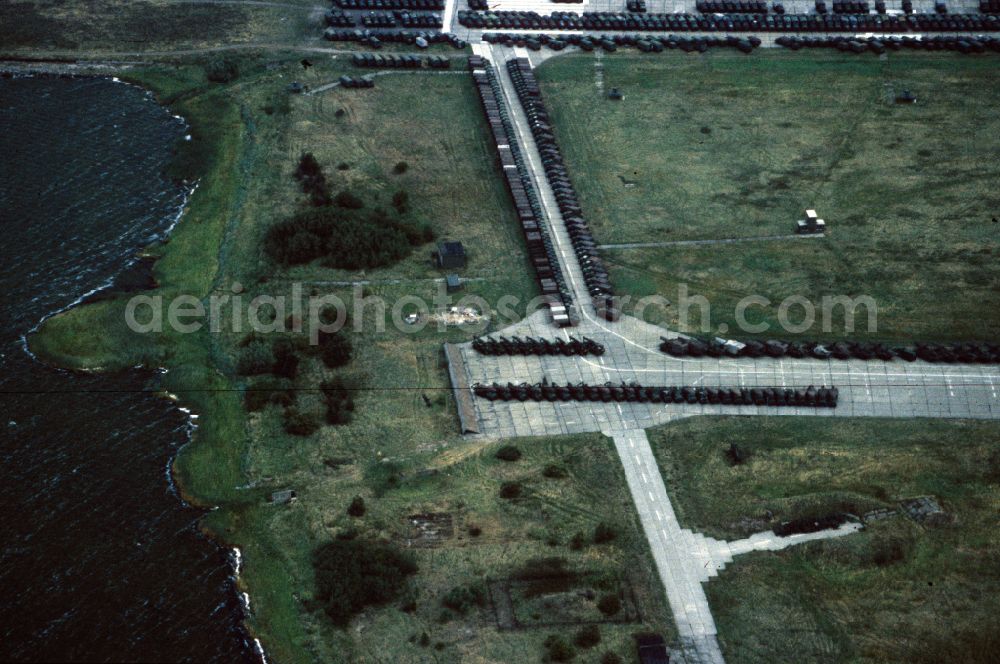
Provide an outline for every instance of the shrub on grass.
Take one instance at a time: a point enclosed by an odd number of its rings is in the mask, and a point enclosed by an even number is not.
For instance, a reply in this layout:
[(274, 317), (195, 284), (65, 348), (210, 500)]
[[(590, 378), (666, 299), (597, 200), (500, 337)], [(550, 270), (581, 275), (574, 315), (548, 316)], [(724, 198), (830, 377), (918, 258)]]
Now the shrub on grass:
[(552, 479), (562, 479), (568, 476), (567, 470), (561, 466), (554, 464), (548, 464), (543, 469), (542, 473), (544, 477)]
[(582, 532), (578, 532), (573, 535), (569, 542), (569, 548), (573, 550), (581, 550), (585, 546), (586, 540), (585, 536)]
[(248, 386), (244, 394), (244, 404), (247, 412), (256, 412), (264, 409), (267, 405), (272, 404), (288, 407), (295, 403), (295, 394), (291, 382), (286, 379), (263, 378), (254, 382)]
[(601, 544), (611, 542), (616, 538), (617, 534), (613, 527), (605, 522), (599, 522), (595, 528), (594, 533), (594, 540), (595, 544)]
[(399, 596), (407, 582), (406, 577), (417, 572), (417, 565), (412, 557), (391, 544), (354, 539), (345, 541), (335, 540), (317, 549), (313, 557), (316, 582), (316, 596), (327, 614), (335, 625), (343, 627), (358, 613), (368, 606), (383, 605)]
[(349, 209), (361, 209), (365, 205), (363, 200), (349, 191), (345, 190), (340, 192), (334, 197), (333, 202), (338, 207)]
[(408, 169), (408, 163), (404, 161), (400, 161), (395, 164), (393, 169), (393, 173), (398, 175), (405, 173)]
[(215, 83), (228, 83), (237, 79), (239, 75), (238, 65), (236, 61), (225, 57), (217, 57), (209, 60), (204, 64), (203, 68), (205, 72), (206, 79)]
[(390, 490), (396, 489), (402, 484), (403, 478), (402, 466), (395, 462), (389, 461), (373, 462), (365, 469), (365, 480), (367, 484), (372, 490), (376, 497), (380, 497)]
[(728, 463), (732, 466), (742, 465), (750, 458), (751, 454), (749, 450), (742, 448), (734, 443), (731, 443), (725, 454)]
[(314, 434), (319, 428), (319, 423), (315, 415), (300, 411), (297, 407), (291, 406), (286, 409), (284, 414), (283, 423), (285, 432), (291, 435), (300, 436), (308, 436)]
[(544, 641), (545, 653), (545, 661), (558, 662), (567, 662), (572, 660), (576, 654), (574, 648), (561, 635), (551, 635)]
[(594, 647), (600, 643), (601, 639), (600, 631), (597, 625), (588, 625), (581, 628), (577, 633), (575, 637), (574, 642), (578, 647), (588, 649)]
[(352, 344), (349, 336), (341, 331), (332, 333), (325, 333), (321, 332), (318, 338), (320, 349), (320, 355), (324, 365), (330, 368), (337, 368), (345, 365), (351, 360), (352, 354)]
[(328, 424), (339, 425), (349, 423), (353, 415), (354, 407), (352, 392), (339, 377), (321, 383), (320, 388), (326, 407), (326, 420)]
[(522, 485), (518, 482), (504, 482), (500, 488), (499, 494), (501, 498), (509, 500), (516, 499), (521, 495), (522, 489)]
[(472, 537), (479, 537), (482, 533), (482, 528), (476, 525), (468, 525), (468, 534)]
[(601, 664), (622, 664), (623, 661), (621, 657), (615, 653), (609, 651), (604, 654), (601, 659)]
[(364, 516), (366, 512), (365, 500), (360, 496), (355, 496), (351, 502), (347, 509), (347, 514), (352, 517), (359, 518)]
[(275, 358), (271, 348), (263, 339), (253, 339), (238, 351), (236, 363), (236, 370), (238, 374), (246, 376), (263, 374), (271, 372), (275, 362)]
[(498, 449), (495, 455), (496, 458), (504, 461), (513, 462), (519, 460), (522, 456), (521, 451), (516, 446), (506, 445)]
[(597, 604), (598, 609), (606, 616), (612, 616), (618, 614), (622, 608), (621, 600), (616, 594), (606, 594), (600, 598)]
[(406, 214), (409, 210), (409, 197), (407, 192), (402, 190), (397, 192), (393, 195), (392, 202), (392, 206), (401, 214)]
[(486, 594), (484, 588), (478, 585), (475, 585), (467, 587), (463, 586), (456, 587), (450, 590), (442, 599), (443, 606), (460, 614), (465, 614), (473, 606), (483, 606), (486, 601)]
[(297, 375), (299, 363), (299, 359), (292, 341), (283, 337), (279, 337), (273, 341), (271, 348), (272, 354), (274, 358), (274, 363), (272, 369), (272, 373), (277, 376), (289, 379), (294, 379)]

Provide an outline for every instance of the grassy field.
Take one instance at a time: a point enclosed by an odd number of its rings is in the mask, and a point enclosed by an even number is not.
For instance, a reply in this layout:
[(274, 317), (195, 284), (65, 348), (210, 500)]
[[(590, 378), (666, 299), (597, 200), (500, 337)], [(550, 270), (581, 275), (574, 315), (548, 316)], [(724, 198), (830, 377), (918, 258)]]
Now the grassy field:
[[(934, 495), (953, 520), (945, 525), (919, 524), (902, 515), (872, 522), (858, 535), (796, 547), (777, 553), (756, 553), (737, 559), (706, 586), (728, 662), (783, 662), (793, 652), (796, 662), (887, 662), (994, 661), (997, 644), (997, 593), (1000, 589), (996, 516), (1000, 503), (1000, 448), (997, 425), (991, 423), (887, 420), (846, 420), (834, 428), (813, 418), (730, 418), (714, 421), (698, 418), (651, 431), (651, 441), (680, 521), (690, 528), (732, 540), (766, 528), (781, 520), (846, 510), (858, 514), (877, 508), (898, 508), (898, 499)], [(751, 454), (746, 464), (730, 466), (723, 454), (733, 442)]]
[(306, 0), (285, 0), (275, 6), (233, 3), (193, 3), (156, 0), (141, 1), (123, 0), (94, 0), (86, 2), (63, 2), (56, 0), (17, 0), (0, 4), (0, 39), (4, 52), (86, 51), (91, 50), (132, 52), (165, 49), (198, 49), (234, 44), (261, 42), (297, 44), (304, 43), (322, 44), (322, 6)]
[[(47, 360), (76, 368), (113, 368), (142, 363), (169, 367), (160, 386), (201, 415), (197, 437), (179, 456), (173, 470), (189, 499), (221, 507), (205, 517), (204, 528), (243, 550), (242, 583), (252, 596), (251, 627), (275, 661), (510, 661), (541, 658), (545, 638), (558, 632), (572, 642), (576, 627), (546, 625), (542, 609), (594, 619), (594, 601), (555, 592), (531, 597), (534, 607), (513, 600), (527, 629), (500, 631), (491, 604), (461, 615), (445, 613), (440, 598), (454, 587), (502, 582), (533, 557), (562, 556), (577, 577), (574, 587), (627, 593), (630, 621), (601, 626), (602, 644), (577, 656), (577, 661), (597, 661), (608, 649), (628, 656), (634, 630), (652, 629), (672, 637), (672, 624), (610, 442), (598, 435), (519, 442), (525, 458), (513, 464), (494, 459), (496, 444), (471, 444), (460, 440), (441, 349), (442, 342), (468, 339), (475, 331), (453, 328), (405, 334), (374, 307), (355, 317), (354, 360), (335, 373), (306, 352), (295, 382), (298, 408), (319, 414), (322, 406), (315, 388), (324, 379), (337, 374), (359, 388), (353, 422), (302, 438), (286, 434), (278, 407), (247, 415), (240, 391), (248, 382), (234, 374), (235, 358), (246, 332), (228, 329), (232, 306), (223, 309), (226, 328), (220, 333), (135, 335), (123, 325), (124, 297), (74, 309), (48, 321), (30, 345)], [(382, 295), (390, 305), (403, 295), (432, 298), (437, 288), (427, 243), (398, 264), (366, 272), (349, 272), (312, 265), (283, 269), (266, 260), (259, 246), (266, 228), (305, 205), (292, 174), (301, 151), (313, 151), (337, 191), (347, 187), (369, 201), (383, 201), (398, 189), (408, 191), (415, 216), (431, 224), (439, 237), (465, 241), (469, 256), (466, 291), (494, 301), (499, 294), (533, 295), (535, 290), (472, 88), (466, 76), (380, 76), (375, 90), (334, 90), (318, 96), (288, 96), (284, 87), (294, 78), (316, 87), (349, 70), (343, 58), (322, 58), (304, 73), (294, 55), (241, 58), (239, 79), (227, 85), (209, 84), (199, 63), (131, 70), (126, 76), (157, 91), (160, 100), (192, 122), (196, 146), (183, 148), (174, 167), (198, 172), (200, 184), (170, 241), (151, 248), (160, 295), (193, 294), (202, 299), (244, 283), (246, 299), (260, 294), (287, 295), (296, 281), (309, 293), (332, 293), (351, 303), (355, 294), (344, 282), (365, 281), (364, 296)], [(454, 520), (454, 537), (436, 546), (415, 549), (421, 572), (410, 582), (418, 607), (407, 614), (394, 605), (362, 614), (347, 631), (335, 630), (314, 603), (311, 552), (352, 526), (366, 536), (406, 543), (409, 515), (446, 511)], [(619, 536), (610, 544), (590, 544), (594, 527), (600, 521), (613, 524)], [(272, 490), (293, 487), (299, 499), (284, 508), (267, 504)], [(369, 511), (363, 519), (349, 519), (344, 510), (355, 494), (365, 496)], [(511, 502), (497, 496), (502, 481), (522, 482), (522, 497)], [(555, 464), (567, 471), (564, 479), (545, 478), (541, 468)], [(581, 547), (568, 546), (578, 532), (588, 541)], [(400, 159), (409, 163), (403, 175), (392, 172)]]
[[(741, 238), (790, 234), (806, 208), (815, 208), (829, 225), (828, 238), (604, 251), (618, 290), (636, 296), (660, 294), (676, 303), (681, 283), (711, 303), (709, 332), (724, 324), (738, 337), (734, 306), (741, 298), (754, 293), (770, 299), (772, 305), (750, 307), (748, 319), (770, 325), (762, 336), (786, 336), (776, 322), (779, 302), (791, 295), (802, 295), (819, 305), (822, 295), (870, 295), (878, 305), (877, 331), (869, 333), (863, 323), (849, 337), (952, 340), (994, 337), (1000, 309), (997, 224), (996, 153), (1000, 146), (1000, 120), (992, 110), (999, 99), (991, 61), (946, 55), (869, 58), (819, 52), (779, 54), (621, 55), (603, 59), (603, 88), (619, 87), (625, 95), (623, 103), (600, 98), (592, 56), (552, 59), (539, 68), (539, 76), (571, 174), (599, 242), (618, 243)], [(653, 313), (653, 322), (677, 328), (680, 314), (675, 306)], [(842, 317), (834, 315), (830, 333), (822, 331), (820, 317), (806, 336), (837, 337)], [(907, 88), (918, 97), (917, 105), (896, 105), (893, 96)], [(685, 331), (700, 330), (699, 310), (695, 307)], [(798, 324), (802, 314), (797, 306), (789, 317)]]

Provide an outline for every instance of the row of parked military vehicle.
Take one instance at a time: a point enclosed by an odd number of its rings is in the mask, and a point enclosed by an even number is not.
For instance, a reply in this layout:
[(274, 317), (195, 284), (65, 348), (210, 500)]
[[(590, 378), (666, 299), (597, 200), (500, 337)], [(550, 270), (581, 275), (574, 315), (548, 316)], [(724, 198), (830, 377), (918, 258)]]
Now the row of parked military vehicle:
[(337, 27), (353, 27), (357, 24), (351, 16), (342, 11), (332, 9), (325, 12), (325, 21), (328, 26), (336, 28)]
[(562, 355), (566, 356), (585, 355), (599, 356), (605, 354), (605, 346), (587, 337), (580, 339), (570, 336), (568, 341), (559, 338), (552, 340), (513, 336), (509, 338), (502, 336), (496, 338), (489, 337), (475, 339), (472, 343), (473, 349), (484, 355), (498, 356), (507, 355)]
[(954, 51), (965, 54), (983, 53), (988, 51), (1000, 52), (1000, 38), (984, 35), (945, 36), (941, 35), (917, 37), (909, 36), (895, 36), (860, 38), (850, 38), (842, 36), (828, 37), (800, 37), (783, 35), (775, 40), (776, 44), (792, 50), (798, 50), (802, 48), (835, 48), (841, 51), (859, 54), (867, 52), (882, 54), (888, 50), (897, 51), (904, 49), (934, 51)]
[(761, 40), (753, 35), (743, 38), (730, 35), (723, 37), (689, 37), (674, 35), (637, 35), (617, 34), (612, 36), (606, 35), (581, 35), (577, 34), (554, 37), (543, 33), (538, 35), (519, 33), (514, 34), (502, 33), (483, 33), (482, 39), (490, 43), (499, 44), (509, 47), (523, 47), (537, 51), (541, 49), (543, 45), (554, 51), (563, 50), (569, 44), (588, 52), (600, 48), (607, 52), (615, 52), (619, 46), (632, 46), (643, 52), (662, 52), (666, 50), (680, 49), (686, 52), (696, 51), (704, 52), (713, 47), (733, 47), (745, 53), (750, 53), (761, 44)]
[(566, 285), (555, 249), (544, 225), (541, 207), (514, 131), (493, 66), (479, 55), (469, 56), (468, 63), (492, 134), (499, 159), (499, 165), (512, 197), (525, 240), (528, 254), (546, 304), (556, 326), (566, 327), (576, 323), (571, 293)]
[(433, 31), (411, 31), (405, 30), (385, 31), (357, 30), (338, 30), (334, 28), (327, 28), (324, 34), (324, 38), (330, 41), (356, 42), (379, 50), (384, 42), (402, 43), (423, 48), (431, 44), (450, 43), (455, 49), (465, 49), (469, 44), (452, 33)]
[(661, 351), (676, 357), (690, 357), (805, 358), (847, 360), (854, 359), (891, 361), (895, 359), (911, 362), (920, 359), (930, 362), (1000, 364), (1000, 344), (986, 343), (960, 343), (944, 344), (922, 343), (904, 346), (896, 346), (875, 342), (847, 342), (821, 343), (813, 341), (803, 342), (788, 342), (776, 340), (736, 342), (717, 339), (708, 340), (675, 338), (671, 339), (664, 338), (660, 346)]
[(492, 30), (512, 29), (523, 30), (584, 30), (594, 32), (618, 31), (691, 32), (872, 32), (876, 33), (975, 32), (1000, 30), (1000, 16), (993, 14), (923, 14), (901, 15), (861, 14), (784, 14), (779, 15), (741, 14), (649, 14), (622, 12), (555, 12), (545, 15), (530, 11), (500, 11), (474, 12), (458, 11), (459, 23), (470, 28)]
[(736, 13), (767, 14), (768, 10), (765, 0), (697, 0), (696, 5), (696, 11), (703, 13)]
[(358, 10), (381, 10), (402, 9), (424, 11), (441, 11), (445, 9), (445, 0), (334, 0), (334, 4), (343, 9)]
[[(385, 55), (369, 53), (355, 53), (352, 57), (352, 62), (356, 67), (371, 68), (420, 69), (425, 61), (419, 56), (406, 54), (395, 55), (389, 54)], [(437, 69), (448, 69), (451, 65), (450, 59), (442, 56), (427, 56), (426, 63), (428, 68)]]
[(407, 28), (429, 28), (440, 29), (443, 25), (441, 13), (414, 13), (404, 10), (395, 10), (383, 12), (369, 12), (361, 16), (361, 20), (364, 26), (371, 28), (393, 28), (399, 26)]
[(344, 88), (374, 88), (374, 80), (371, 76), (355, 77), (344, 75), (339, 78), (340, 86)]
[(583, 383), (559, 385), (544, 380), (540, 383), (474, 384), (473, 391), (476, 396), (493, 401), (569, 401), (709, 404), (786, 407), (803, 406), (821, 408), (836, 408), (839, 398), (839, 391), (837, 387), (813, 386), (794, 388), (764, 387), (747, 388), (691, 386), (650, 387), (632, 383), (593, 385)]
[(553, 131), (552, 124), (543, 102), (538, 83), (527, 58), (515, 58), (507, 61), (507, 67), (517, 95), (526, 115), (542, 161), (543, 167), (580, 266), (588, 292), (598, 313), (609, 320), (616, 320), (619, 314), (614, 305), (614, 300), (608, 272), (596, 249), (596, 243), (584, 217), (577, 194), (571, 182)]

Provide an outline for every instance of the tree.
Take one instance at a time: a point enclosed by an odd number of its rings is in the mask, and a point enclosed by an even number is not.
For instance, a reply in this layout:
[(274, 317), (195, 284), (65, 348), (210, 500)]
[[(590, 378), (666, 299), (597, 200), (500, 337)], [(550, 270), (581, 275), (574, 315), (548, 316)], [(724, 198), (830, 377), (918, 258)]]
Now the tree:
[(594, 542), (597, 544), (601, 544), (613, 541), (616, 537), (616, 532), (614, 528), (605, 522), (599, 522), (595, 528), (594, 533)]
[(408, 163), (404, 161), (400, 161), (395, 164), (393, 169), (393, 173), (398, 175), (405, 173), (408, 169)]
[(575, 656), (575, 651), (571, 645), (560, 635), (551, 635), (545, 640), (544, 645), (546, 649), (546, 660), (554, 662), (567, 662), (572, 660)]
[(582, 648), (591, 648), (600, 643), (601, 639), (600, 631), (597, 625), (588, 625), (581, 628), (577, 633), (574, 640), (575, 644)]
[(409, 197), (407, 192), (400, 190), (393, 195), (392, 202), (392, 206), (401, 214), (406, 214), (409, 210)]
[(620, 656), (615, 653), (609, 651), (603, 654), (601, 661), (601, 664), (622, 664), (622, 660)]
[(272, 369), (274, 375), (292, 379), (296, 377), (299, 364), (299, 359), (297, 355), (292, 341), (284, 337), (278, 337), (272, 344), (272, 354), (274, 358), (274, 363)]
[(275, 361), (271, 348), (262, 339), (253, 339), (238, 351), (236, 371), (241, 375), (257, 375), (271, 372)]
[(327, 614), (335, 625), (343, 627), (358, 613), (368, 606), (384, 605), (400, 595), (407, 583), (407, 577), (417, 572), (417, 565), (412, 557), (392, 544), (355, 539), (351, 540), (335, 540), (317, 549), (313, 556), (316, 584), (316, 596)]
[(340, 192), (334, 197), (333, 201), (336, 206), (349, 209), (360, 209), (364, 207), (364, 201), (349, 191), (345, 190)]
[(599, 599), (597, 606), (598, 608), (604, 615), (611, 616), (615, 615), (621, 611), (622, 607), (620, 598), (614, 594), (606, 594)]
[(228, 83), (238, 78), (239, 72), (237, 63), (233, 60), (223, 57), (218, 57), (209, 60), (204, 66), (204, 69), (207, 80), (217, 83)]
[(522, 456), (521, 451), (515, 446), (509, 445), (505, 445), (498, 450), (495, 455), (496, 458), (504, 461), (513, 462), (519, 460)]
[(509, 500), (514, 499), (520, 496), (522, 488), (521, 484), (517, 482), (504, 482), (501, 486), (499, 493), (500, 497)]
[(312, 153), (306, 152), (301, 155), (299, 163), (294, 175), (298, 179), (305, 177), (315, 177), (321, 173), (321, 168), (317, 160)]
[(352, 344), (350, 338), (342, 332), (326, 333), (321, 332), (319, 336), (320, 352), (323, 363), (329, 368), (337, 368), (345, 365), (351, 360), (352, 354)]
[(366, 512), (365, 500), (360, 496), (355, 496), (352, 500), (347, 510), (347, 514), (353, 517), (358, 518), (363, 517)]
[(542, 473), (544, 477), (552, 479), (561, 479), (567, 477), (567, 471), (561, 466), (554, 464), (549, 464), (544, 467)]
[(291, 435), (302, 436), (307, 436), (311, 435), (317, 431), (319, 427), (319, 423), (314, 415), (300, 411), (297, 407), (292, 406), (285, 409), (284, 420), (284, 430)]
[(244, 394), (244, 404), (247, 412), (256, 412), (262, 410), (269, 404), (274, 404), (287, 407), (295, 403), (295, 393), (290, 381), (283, 379), (264, 378), (256, 381), (248, 386)]
[(569, 542), (570, 549), (575, 550), (580, 550), (584, 547), (586, 540), (585, 536), (582, 532), (578, 532), (573, 535)]

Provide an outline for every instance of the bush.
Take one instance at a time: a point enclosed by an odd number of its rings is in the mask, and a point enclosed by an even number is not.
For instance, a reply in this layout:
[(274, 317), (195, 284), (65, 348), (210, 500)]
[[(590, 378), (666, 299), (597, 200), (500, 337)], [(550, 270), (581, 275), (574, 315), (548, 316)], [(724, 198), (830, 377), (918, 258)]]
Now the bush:
[(296, 377), (299, 364), (299, 359), (297, 355), (292, 341), (283, 337), (279, 337), (273, 341), (271, 349), (274, 360), (271, 372), (275, 375), (289, 379), (293, 379)]
[(569, 542), (569, 548), (573, 550), (581, 550), (584, 546), (586, 542), (586, 538), (582, 532), (578, 532), (573, 535)]
[(409, 210), (409, 197), (407, 191), (398, 191), (393, 195), (392, 202), (392, 206), (401, 214), (406, 214)]
[(528, 560), (517, 570), (512, 574), (514, 579), (527, 581), (543, 579), (558, 578), (568, 578), (574, 575), (567, 567), (567, 561), (564, 557), (550, 557), (532, 558)]
[(615, 653), (609, 651), (604, 654), (601, 659), (601, 664), (622, 664), (623, 661), (621, 657)]
[(408, 169), (408, 163), (404, 161), (399, 161), (394, 165), (393, 172), (395, 174), (401, 174), (405, 173)]
[(320, 354), (323, 364), (329, 368), (336, 368), (348, 364), (352, 356), (352, 344), (350, 338), (342, 332), (326, 333), (321, 332), (318, 338), (320, 346)]
[(275, 361), (274, 355), (270, 346), (261, 339), (253, 339), (238, 351), (236, 363), (236, 370), (238, 374), (246, 376), (268, 373), (272, 371)]
[(567, 471), (561, 466), (554, 464), (548, 464), (543, 468), (542, 474), (544, 477), (552, 479), (562, 479), (567, 477), (568, 475)]
[(316, 583), (316, 596), (335, 625), (343, 627), (358, 613), (368, 606), (382, 605), (398, 597), (406, 585), (406, 577), (417, 572), (417, 566), (412, 557), (390, 544), (355, 539), (346, 541), (336, 540), (319, 548), (313, 555)]
[(518, 498), (521, 494), (522, 486), (519, 482), (504, 482), (500, 488), (499, 494), (501, 498), (509, 500)]
[(479, 537), (482, 533), (482, 528), (476, 525), (468, 525), (468, 533), (472, 538)]
[(507, 445), (502, 447), (496, 452), (495, 457), (501, 460), (512, 462), (519, 460), (522, 456), (521, 452), (516, 446)]
[(330, 205), (332, 200), (328, 182), (318, 162), (311, 153), (303, 153), (298, 166), (293, 176), (299, 181), (303, 192), (310, 196), (310, 201), (313, 206), (320, 207)]
[(286, 433), (297, 436), (309, 436), (316, 432), (319, 428), (319, 423), (314, 415), (300, 411), (300, 410), (293, 406), (285, 410), (283, 426)]
[(595, 527), (594, 534), (594, 542), (597, 544), (603, 544), (614, 540), (617, 534), (614, 528), (605, 522), (601, 522)]
[(217, 83), (228, 83), (237, 79), (239, 75), (239, 70), (236, 61), (223, 57), (211, 58), (204, 66), (204, 69), (207, 80)]
[(601, 640), (601, 636), (600, 631), (597, 625), (589, 625), (580, 629), (577, 633), (574, 640), (575, 644), (582, 648), (591, 648), (599, 644)]
[(575, 651), (571, 645), (561, 636), (557, 635), (551, 635), (545, 640), (544, 645), (546, 649), (546, 653), (545, 657), (546, 661), (559, 662), (567, 662), (572, 660), (575, 656)]
[(320, 389), (326, 405), (326, 420), (328, 424), (333, 425), (346, 424), (350, 422), (354, 409), (352, 392), (339, 377), (320, 383)]
[(473, 605), (480, 606), (484, 606), (486, 599), (486, 594), (484, 589), (479, 585), (467, 587), (456, 587), (449, 591), (442, 599), (443, 606), (460, 614), (465, 614)]
[(731, 466), (742, 465), (749, 459), (751, 455), (749, 451), (742, 448), (733, 443), (732, 442), (725, 454), (727, 460)]
[(350, 209), (360, 209), (364, 207), (364, 201), (352, 193), (346, 190), (339, 192), (334, 198), (333, 203), (338, 207)]
[(366, 512), (365, 500), (360, 496), (355, 496), (351, 502), (347, 509), (347, 514), (352, 517), (359, 518), (364, 516)]
[(291, 382), (286, 379), (272, 379), (264, 378), (256, 381), (248, 386), (244, 394), (244, 404), (247, 412), (256, 412), (264, 409), (267, 405), (272, 404), (286, 407), (295, 404), (295, 394)]
[(616, 594), (606, 594), (600, 598), (597, 604), (598, 609), (606, 616), (612, 616), (618, 614), (622, 608), (621, 600)]
[(336, 167), (338, 171), (345, 171), (350, 169), (350, 165), (348, 163), (344, 162), (340, 162)]

